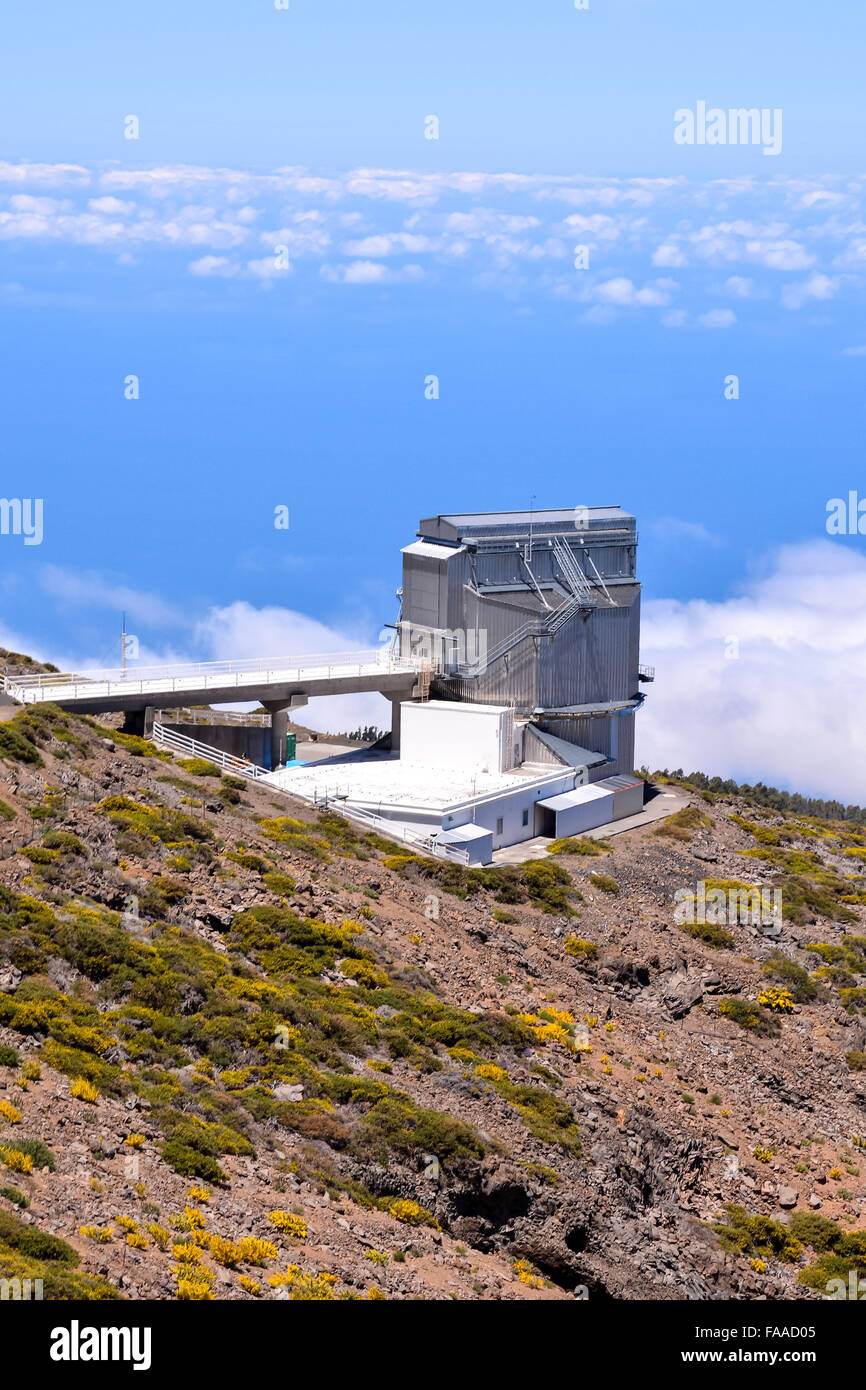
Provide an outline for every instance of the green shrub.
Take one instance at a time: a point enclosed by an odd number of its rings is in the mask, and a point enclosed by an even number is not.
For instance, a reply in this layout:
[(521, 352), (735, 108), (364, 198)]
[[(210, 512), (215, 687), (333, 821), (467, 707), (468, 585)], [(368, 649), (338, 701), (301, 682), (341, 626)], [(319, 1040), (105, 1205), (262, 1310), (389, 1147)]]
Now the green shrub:
[(0, 1187), (0, 1196), (22, 1209), (27, 1209), (30, 1204), (30, 1199), (28, 1195), (16, 1187), (10, 1184)]
[(655, 836), (674, 839), (686, 842), (690, 841), (694, 831), (700, 828), (709, 828), (712, 824), (711, 818), (697, 807), (684, 807), (662, 821), (660, 825), (652, 832)]
[(562, 855), (599, 856), (609, 851), (609, 847), (589, 837), (565, 837), (553, 841), (547, 848), (548, 853), (556, 855)]
[(265, 885), (275, 896), (282, 897), (290, 896), (296, 888), (296, 881), (288, 875), (277, 872), (267, 872), (262, 875), (262, 880)]
[(182, 1176), (190, 1178), (197, 1177), (218, 1185), (228, 1184), (228, 1176), (213, 1157), (189, 1146), (174, 1138), (166, 1141), (160, 1146), (160, 1153), (165, 1162), (176, 1172)]
[(43, 767), (43, 761), (34, 740), (19, 722), (21, 715), (17, 715), (13, 720), (0, 724), (0, 757), (12, 761), (27, 763), (37, 767)]
[(63, 1240), (41, 1231), (32, 1225), (25, 1224), (12, 1214), (0, 1209), (0, 1244), (31, 1258), (43, 1261), (55, 1261), (73, 1266), (79, 1263), (80, 1258), (77, 1252)]
[(268, 864), (260, 857), (254, 854), (235, 851), (228, 851), (225, 857), (233, 862), (250, 871), (257, 872), (263, 874), (268, 871)]
[(728, 1218), (725, 1222), (721, 1213), (711, 1228), (717, 1233), (722, 1249), (729, 1253), (758, 1256), (795, 1264), (802, 1254), (802, 1246), (789, 1227), (767, 1216), (759, 1214), (750, 1216), (746, 1209), (735, 1204), (727, 1204), (724, 1211)]
[(746, 1030), (761, 1036), (775, 1036), (781, 1031), (778, 1019), (755, 1003), (738, 999), (725, 999), (719, 1005), (719, 1012)]
[(17, 814), (14, 808), (9, 805), (4, 801), (0, 799), (0, 820), (7, 821), (11, 821), (15, 819)]
[(17, 1067), (19, 1064), (19, 1055), (17, 1050), (13, 1047), (4, 1044), (0, 1044), (0, 1066), (9, 1067)]
[(220, 769), (212, 762), (198, 757), (179, 759), (179, 765), (189, 774), (200, 777), (221, 778), (222, 774)]
[(851, 1071), (859, 1071), (866, 1070), (866, 1051), (860, 1050), (852, 1050), (845, 1054), (847, 1065)]
[(794, 1212), (791, 1217), (789, 1229), (796, 1238), (819, 1253), (824, 1253), (835, 1248), (843, 1237), (843, 1233), (835, 1222), (816, 1213)]
[(733, 935), (718, 924), (711, 922), (700, 922), (681, 925), (681, 929), (696, 939), (701, 940), (715, 949), (731, 949), (735, 944), (735, 939)]
[(798, 1003), (806, 1003), (815, 999), (819, 993), (819, 988), (809, 973), (802, 965), (779, 952), (773, 952), (763, 964), (763, 973), (773, 980), (787, 988), (793, 1000)]
[(88, 850), (81, 840), (74, 833), (52, 829), (44, 834), (42, 842), (45, 848), (56, 851), (63, 855), (87, 856)]
[(597, 873), (590, 873), (589, 879), (592, 886), (610, 895), (618, 895), (620, 891), (619, 885), (613, 878)]

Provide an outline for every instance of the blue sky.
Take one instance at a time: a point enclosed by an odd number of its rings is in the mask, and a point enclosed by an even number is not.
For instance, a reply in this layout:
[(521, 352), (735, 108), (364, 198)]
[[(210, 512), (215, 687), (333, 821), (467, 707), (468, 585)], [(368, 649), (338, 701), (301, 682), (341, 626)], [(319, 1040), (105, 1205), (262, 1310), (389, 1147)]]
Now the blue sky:
[[(676, 712), (659, 685), (647, 707), (647, 757), (832, 792), (859, 799), (839, 726), (791, 768), (779, 730), (806, 669), (829, 668), (832, 692), (858, 700), (864, 653), (848, 644), (838, 589), (860, 596), (863, 537), (826, 538), (826, 500), (866, 486), (862, 459), (865, 341), (863, 6), (786, 3), (695, 5), (692, 0), (591, 0), (588, 12), (565, 0), (358, 4), (355, 0), (156, 4), (49, 6), (5, 16), (0, 80), (0, 302), (11, 359), (3, 373), (3, 496), (44, 498), (45, 538), (38, 547), (0, 536), (0, 640), (76, 665), (114, 658), (120, 608), (126, 606), (147, 658), (233, 656), (237, 644), (370, 641), (396, 613), (399, 555), (421, 516), (440, 511), (619, 502), (638, 515), (648, 654), (696, 692), (691, 709), (718, 709), (710, 721)], [(674, 112), (698, 105), (782, 110), (782, 148), (674, 143)], [(705, 635), (734, 618), (750, 632), (735, 671), (756, 701), (746, 732)], [(272, 527), (277, 504), (291, 508), (289, 532)], [(673, 727), (681, 731), (681, 755), (663, 759)], [(128, 375), (139, 377), (139, 400), (123, 397)], [(439, 400), (424, 399), (428, 375), (439, 377)], [(739, 400), (724, 399), (728, 375), (739, 377)], [(139, 120), (138, 139), (123, 137), (128, 116)], [(820, 723), (824, 688), (812, 691)], [(439, 139), (424, 138), (435, 114)]]

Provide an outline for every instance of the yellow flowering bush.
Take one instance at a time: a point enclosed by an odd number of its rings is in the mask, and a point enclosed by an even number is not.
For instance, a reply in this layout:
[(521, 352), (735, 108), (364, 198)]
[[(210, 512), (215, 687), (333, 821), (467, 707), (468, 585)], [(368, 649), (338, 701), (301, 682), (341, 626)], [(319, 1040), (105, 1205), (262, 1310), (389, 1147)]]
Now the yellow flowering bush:
[(145, 1228), (157, 1246), (162, 1251), (166, 1251), (171, 1239), (170, 1231), (156, 1223), (151, 1223)]
[(130, 1147), (136, 1149), (140, 1148), (145, 1144), (146, 1140), (144, 1135), (135, 1132), (126, 1136), (124, 1143)]
[(0, 1116), (9, 1123), (14, 1125), (20, 1123), (22, 1117), (20, 1111), (8, 1102), (4, 1100), (0, 1102)]
[(493, 1082), (501, 1081), (507, 1079), (507, 1073), (504, 1069), (493, 1063), (478, 1064), (474, 1069), (474, 1074), (481, 1079)]
[(315, 1275), (303, 1271), (296, 1265), (289, 1264), (284, 1274), (275, 1273), (268, 1278), (269, 1285), (275, 1288), (287, 1287), (291, 1299), (297, 1301), (332, 1301), (334, 1296), (333, 1290), (337, 1282), (337, 1277), (325, 1271)]
[(269, 1219), (274, 1227), (282, 1233), (294, 1239), (305, 1240), (307, 1235), (307, 1224), (302, 1218), (279, 1209), (269, 1212)]
[(388, 1211), (396, 1220), (404, 1224), (417, 1225), (427, 1225), (440, 1230), (439, 1224), (431, 1213), (414, 1201), (403, 1199), (397, 1199), (389, 1204)]
[(238, 1281), (239, 1285), (247, 1292), (254, 1296), (258, 1295), (261, 1288), (261, 1284), (250, 1276), (246, 1275), (241, 1275)]
[(794, 1008), (794, 1001), (788, 989), (776, 986), (767, 986), (758, 994), (758, 1003), (776, 1012), (791, 1012)]
[(241, 1251), (241, 1258), (244, 1262), (262, 1266), (266, 1260), (276, 1259), (279, 1253), (276, 1245), (269, 1241), (247, 1236), (240, 1239), (237, 1243)]
[(10, 1171), (28, 1175), (32, 1171), (33, 1163), (32, 1156), (7, 1146), (0, 1146), (0, 1160)]
[(99, 1096), (99, 1090), (83, 1077), (74, 1078), (70, 1086), (70, 1095), (74, 1098), (79, 1099), (88, 1103), (95, 1103)]
[(543, 1280), (533, 1274), (531, 1266), (528, 1261), (522, 1259), (513, 1262), (513, 1270), (516, 1277), (521, 1283), (528, 1287), (535, 1288), (543, 1288), (544, 1284)]
[(99, 1244), (106, 1244), (110, 1242), (112, 1238), (114, 1228), (110, 1226), (106, 1227), (98, 1227), (95, 1225), (82, 1225), (79, 1229), (79, 1234)]

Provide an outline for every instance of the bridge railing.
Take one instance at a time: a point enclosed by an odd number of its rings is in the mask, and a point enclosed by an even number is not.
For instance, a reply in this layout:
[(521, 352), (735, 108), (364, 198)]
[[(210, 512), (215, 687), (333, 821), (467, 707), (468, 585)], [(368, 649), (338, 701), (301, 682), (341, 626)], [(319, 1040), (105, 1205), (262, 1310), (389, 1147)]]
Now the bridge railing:
[(43, 691), (61, 689), (66, 698), (73, 697), (80, 689), (82, 696), (95, 695), (97, 686), (112, 688), (111, 693), (119, 693), (118, 688), (129, 694), (141, 694), (219, 686), (242, 686), (255, 676), (265, 683), (285, 678), (313, 677), (329, 679), (338, 675), (365, 674), (373, 669), (388, 673), (412, 672), (419, 668), (420, 658), (396, 656), (391, 646), (350, 652), (333, 652), (157, 666), (141, 666), (66, 673), (4, 674), (4, 688), (8, 694), (24, 701), (40, 697)]

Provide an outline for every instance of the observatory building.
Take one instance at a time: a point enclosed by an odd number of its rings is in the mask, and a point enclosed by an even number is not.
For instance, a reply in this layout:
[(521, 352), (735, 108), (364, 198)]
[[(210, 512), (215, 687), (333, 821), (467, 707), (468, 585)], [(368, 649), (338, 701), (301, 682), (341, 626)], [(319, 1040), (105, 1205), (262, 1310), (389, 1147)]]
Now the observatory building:
[(392, 697), (391, 751), (387, 757), (352, 757), (273, 774), (284, 789), (381, 821), (411, 840), (423, 836), (427, 847), (475, 863), (489, 863), (494, 850), (540, 836), (576, 835), (641, 810), (644, 785), (634, 774), (634, 722), (651, 671), (639, 665), (640, 586), (636, 578), (636, 522), (618, 506), (545, 511), (439, 515), (421, 520), (416, 539), (404, 548), (400, 619), (396, 625), (395, 654), (419, 672), (412, 699)]
[(431, 649), (431, 691), (441, 699), (506, 706), (528, 723), (521, 755), (546, 762), (553, 743), (566, 741), (590, 771), (589, 781), (634, 770), (634, 712), (641, 703), (640, 682), (651, 674), (639, 665), (640, 589), (636, 575), (636, 519), (616, 506), (553, 511), (442, 515), (421, 521), (417, 540), (403, 550), (401, 643), (416, 653)]

